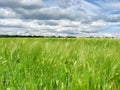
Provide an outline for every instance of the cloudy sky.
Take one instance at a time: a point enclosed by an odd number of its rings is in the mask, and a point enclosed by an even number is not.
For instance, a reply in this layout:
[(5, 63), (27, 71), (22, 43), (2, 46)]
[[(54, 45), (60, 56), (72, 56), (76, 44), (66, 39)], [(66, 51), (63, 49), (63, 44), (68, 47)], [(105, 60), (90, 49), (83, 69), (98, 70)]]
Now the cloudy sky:
[(120, 0), (0, 0), (0, 34), (19, 35), (40, 35), (49, 36), (53, 35), (60, 36), (58, 35), (65, 36), (109, 36), (107, 37), (116, 36), (120, 36)]

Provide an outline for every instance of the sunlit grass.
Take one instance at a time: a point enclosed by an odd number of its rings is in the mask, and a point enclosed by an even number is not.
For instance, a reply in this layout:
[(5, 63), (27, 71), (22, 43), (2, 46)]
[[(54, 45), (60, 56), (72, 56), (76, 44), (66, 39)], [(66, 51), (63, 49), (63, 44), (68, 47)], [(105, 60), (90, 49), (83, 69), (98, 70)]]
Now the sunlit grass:
[(0, 90), (54, 90), (120, 90), (120, 39), (100, 38), (28, 38), (8, 38), (10, 39), (1, 38), (0, 41)]

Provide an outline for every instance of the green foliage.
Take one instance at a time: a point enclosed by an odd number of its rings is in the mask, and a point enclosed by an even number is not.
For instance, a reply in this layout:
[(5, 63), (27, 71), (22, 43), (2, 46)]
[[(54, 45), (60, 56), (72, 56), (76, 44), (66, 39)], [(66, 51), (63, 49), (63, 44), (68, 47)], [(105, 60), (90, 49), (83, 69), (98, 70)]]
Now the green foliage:
[(0, 41), (0, 90), (120, 90), (120, 39), (100, 38), (1, 38)]

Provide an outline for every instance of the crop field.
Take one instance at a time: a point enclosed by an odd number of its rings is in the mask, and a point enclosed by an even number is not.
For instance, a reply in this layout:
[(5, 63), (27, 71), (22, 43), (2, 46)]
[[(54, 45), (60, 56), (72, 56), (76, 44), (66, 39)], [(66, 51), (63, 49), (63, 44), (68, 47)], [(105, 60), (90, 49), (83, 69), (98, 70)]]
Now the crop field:
[(0, 90), (120, 90), (120, 39), (110, 38), (0, 38)]

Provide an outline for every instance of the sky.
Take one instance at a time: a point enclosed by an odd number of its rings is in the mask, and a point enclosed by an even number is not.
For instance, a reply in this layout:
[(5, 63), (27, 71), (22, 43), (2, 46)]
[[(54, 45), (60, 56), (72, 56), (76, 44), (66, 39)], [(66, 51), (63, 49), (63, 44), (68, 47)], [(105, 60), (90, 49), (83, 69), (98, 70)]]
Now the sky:
[(74, 36), (79, 37), (84, 36), (88, 37), (91, 36), (104, 37), (102, 36), (111, 37), (120, 37), (120, 0), (0, 0), (0, 34), (17, 35), (31, 35), (50, 36)]

